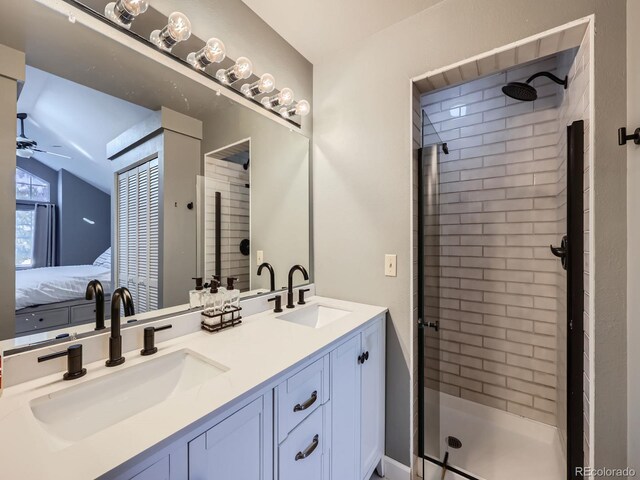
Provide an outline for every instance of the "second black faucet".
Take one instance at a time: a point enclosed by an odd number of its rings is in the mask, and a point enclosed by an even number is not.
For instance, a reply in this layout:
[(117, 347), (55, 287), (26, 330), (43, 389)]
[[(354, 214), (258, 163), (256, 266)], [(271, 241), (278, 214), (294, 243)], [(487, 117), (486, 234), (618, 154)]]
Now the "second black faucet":
[(107, 367), (112, 367), (120, 365), (124, 363), (125, 359), (122, 355), (122, 341), (120, 319), (120, 303), (122, 302), (124, 309), (125, 317), (130, 316), (135, 314), (133, 300), (131, 294), (128, 289), (124, 287), (120, 287), (113, 292), (111, 304), (111, 334), (109, 340), (109, 358), (105, 363)]
[(302, 274), (305, 280), (309, 280), (309, 276), (307, 270), (303, 266), (299, 265), (294, 265), (290, 270), (288, 276), (288, 286), (287, 303), (286, 308), (290, 309), (295, 307), (294, 299), (293, 284), (293, 276), (296, 271), (300, 271)]

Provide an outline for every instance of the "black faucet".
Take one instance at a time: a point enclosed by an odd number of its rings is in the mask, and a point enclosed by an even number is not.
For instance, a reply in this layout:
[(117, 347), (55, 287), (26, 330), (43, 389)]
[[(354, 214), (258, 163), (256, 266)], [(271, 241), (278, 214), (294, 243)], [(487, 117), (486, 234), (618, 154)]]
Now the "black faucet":
[(258, 276), (260, 276), (262, 272), (263, 268), (267, 268), (269, 270), (270, 276), (270, 290), (271, 292), (275, 291), (275, 273), (273, 268), (271, 264), (264, 262), (259, 267), (257, 273)]
[(111, 299), (111, 334), (109, 340), (109, 358), (105, 363), (107, 367), (112, 367), (120, 365), (126, 361), (122, 354), (122, 343), (120, 319), (120, 303), (122, 302), (124, 309), (125, 317), (130, 316), (135, 314), (133, 300), (131, 294), (128, 289), (124, 287), (120, 287), (113, 292)]
[(100, 330), (105, 329), (105, 320), (104, 311), (105, 303), (103, 286), (96, 278), (88, 283), (86, 288), (85, 299), (87, 300), (91, 300), (95, 298), (96, 307), (95, 311), (96, 315), (96, 323), (95, 330)]
[(293, 276), (296, 271), (300, 271), (302, 273), (305, 280), (309, 280), (309, 276), (307, 270), (303, 266), (299, 265), (294, 265), (290, 270), (288, 276), (288, 289), (287, 304), (286, 308), (290, 309), (295, 307), (294, 301), (293, 284)]

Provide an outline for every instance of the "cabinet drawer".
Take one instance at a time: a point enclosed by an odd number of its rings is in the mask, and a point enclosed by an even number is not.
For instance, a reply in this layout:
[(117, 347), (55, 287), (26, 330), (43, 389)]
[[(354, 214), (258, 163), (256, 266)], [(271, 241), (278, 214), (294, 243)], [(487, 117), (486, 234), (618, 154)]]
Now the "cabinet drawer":
[[(95, 321), (96, 308), (94, 302), (91, 303), (74, 306), (70, 308), (70, 324), (76, 324), (89, 323)], [(110, 301), (105, 299), (105, 319), (108, 319), (110, 316)]]
[(277, 387), (278, 391), (278, 433), (280, 442), (302, 421), (328, 400), (328, 388), (324, 385), (328, 378), (328, 369), (325, 364), (326, 359), (322, 358), (286, 380)]
[(16, 315), (16, 333), (23, 333), (51, 328), (65, 325), (69, 323), (69, 310), (66, 306), (65, 308), (50, 309), (37, 312), (20, 314)]
[(323, 408), (319, 407), (311, 414), (297, 427), (279, 447), (278, 453), (279, 467), (279, 480), (323, 480), (323, 458), (325, 443), (323, 424)]

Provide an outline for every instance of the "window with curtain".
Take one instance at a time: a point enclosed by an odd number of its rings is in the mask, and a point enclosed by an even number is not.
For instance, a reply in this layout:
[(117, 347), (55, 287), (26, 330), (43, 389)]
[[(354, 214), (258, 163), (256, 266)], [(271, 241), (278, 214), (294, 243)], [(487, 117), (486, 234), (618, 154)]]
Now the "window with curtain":
[[(41, 215), (37, 207), (43, 203), (50, 204), (50, 186), (48, 182), (20, 168), (16, 168), (16, 251), (15, 262), (16, 268), (31, 268), (36, 266), (37, 261), (34, 254), (37, 254), (35, 246), (37, 238), (36, 232), (38, 220)], [(49, 237), (53, 234), (45, 231), (44, 235)], [(45, 210), (51, 210), (53, 216), (53, 208), (47, 206)]]

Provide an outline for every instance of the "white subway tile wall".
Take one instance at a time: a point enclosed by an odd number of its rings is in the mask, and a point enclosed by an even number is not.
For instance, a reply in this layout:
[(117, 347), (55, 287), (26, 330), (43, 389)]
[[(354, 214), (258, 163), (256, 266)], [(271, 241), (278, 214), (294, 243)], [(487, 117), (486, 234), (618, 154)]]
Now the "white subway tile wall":
[[(566, 354), (558, 328), (558, 311), (566, 307), (559, 297), (565, 295), (564, 272), (558, 270), (558, 261), (549, 253), (549, 243), (557, 244), (565, 228), (566, 193), (560, 185), (566, 185), (563, 162), (566, 149), (565, 128), (568, 109), (561, 101), (572, 98), (550, 80), (539, 78), (534, 82), (540, 97), (534, 102), (519, 102), (503, 95), (499, 88), (508, 81), (522, 81), (535, 72), (544, 70), (558, 73), (559, 61), (573, 58), (553, 56), (534, 63), (423, 96), (422, 107), (436, 132), (448, 144), (450, 155), (440, 155), (439, 190), (440, 210), (426, 221), (426, 276), (434, 275), (441, 279), (424, 293), (428, 320), (441, 322), (440, 340), (427, 338), (426, 360), (437, 359), (438, 369), (426, 368), (427, 385), (454, 395), (553, 425), (557, 423), (558, 403), (563, 403), (557, 384), (558, 357)], [(423, 145), (433, 143), (435, 136), (425, 129)]]
[(249, 184), (249, 171), (244, 169), (242, 165), (224, 160), (207, 157), (205, 161), (205, 175), (206, 179), (205, 196), (205, 273), (206, 281), (211, 278), (215, 271), (215, 191), (221, 192), (222, 207), (221, 216), (222, 242), (221, 252), (222, 256), (222, 266), (221, 270), (223, 287), (226, 285), (226, 278), (231, 277), (239, 278), (235, 286), (242, 291), (247, 291), (250, 287), (250, 257), (240, 252), (240, 242), (244, 239), (249, 239), (250, 233), (249, 207), (250, 203), (250, 190), (245, 186)]

